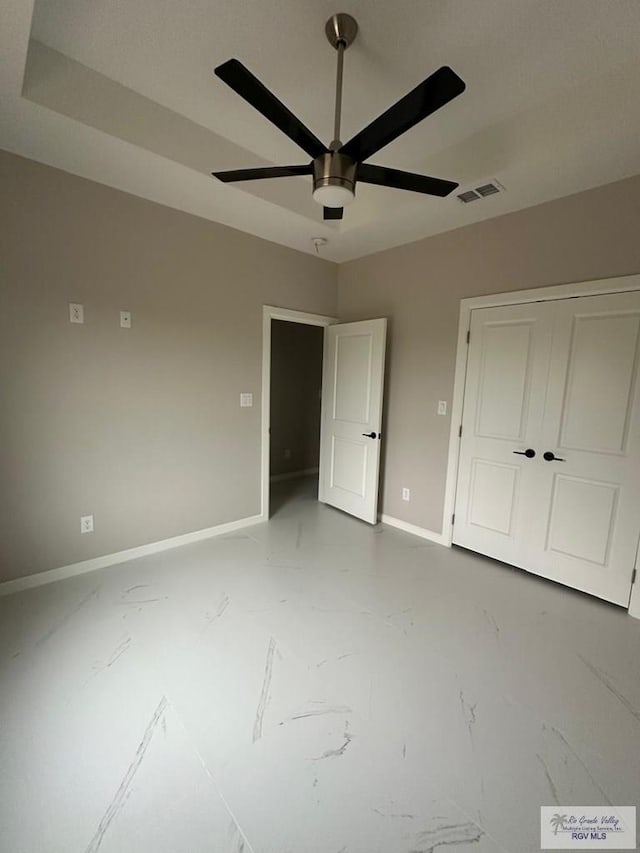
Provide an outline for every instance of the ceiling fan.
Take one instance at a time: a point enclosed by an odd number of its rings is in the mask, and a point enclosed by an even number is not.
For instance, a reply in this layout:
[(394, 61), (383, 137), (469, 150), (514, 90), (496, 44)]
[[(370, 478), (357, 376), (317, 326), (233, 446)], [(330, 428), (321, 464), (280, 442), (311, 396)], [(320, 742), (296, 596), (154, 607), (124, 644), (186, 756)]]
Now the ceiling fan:
[(408, 130), (462, 93), (466, 87), (464, 81), (448, 66), (441, 67), (347, 142), (342, 144), (340, 134), (344, 51), (353, 43), (359, 27), (353, 17), (345, 13), (332, 15), (324, 28), (328, 39), (338, 53), (334, 131), (334, 139), (327, 147), (237, 59), (231, 59), (215, 68), (215, 74), (291, 139), (313, 159), (306, 165), (278, 166), (215, 172), (211, 173), (223, 182), (230, 182), (303, 175), (313, 175), (313, 197), (324, 209), (324, 220), (342, 220), (344, 206), (354, 200), (357, 181), (444, 197), (459, 186), (455, 182), (369, 164), (363, 162)]

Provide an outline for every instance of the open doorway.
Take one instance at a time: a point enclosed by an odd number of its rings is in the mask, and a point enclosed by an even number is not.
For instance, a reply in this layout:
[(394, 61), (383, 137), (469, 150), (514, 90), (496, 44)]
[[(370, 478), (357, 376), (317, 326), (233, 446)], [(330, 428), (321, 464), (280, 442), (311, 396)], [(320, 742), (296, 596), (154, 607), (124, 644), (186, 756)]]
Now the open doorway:
[(270, 516), (274, 515), (296, 497), (317, 498), (320, 448), (321, 394), (322, 385), (323, 327), (275, 319), (271, 326), (270, 438)]
[[(265, 306), (263, 311), (262, 442), (262, 492), (261, 515), (266, 521), (270, 516), (270, 490), (272, 473), (276, 483), (315, 475), (316, 461), (319, 455), (319, 482), (310, 496), (371, 524), (378, 522), (378, 492), (386, 330), (386, 318), (340, 323), (334, 318)], [(272, 380), (272, 326), (278, 320), (286, 324), (323, 327), (323, 359), (303, 371), (302, 386), (296, 378), (296, 391), (289, 393), (287, 387), (304, 356), (294, 347), (304, 336), (283, 331), (290, 344), (278, 359), (279, 366), (287, 368)], [(294, 455), (292, 431), (287, 427), (272, 435), (272, 388), (277, 388), (278, 403), (285, 399), (283, 411), (275, 419), (306, 424), (306, 436), (301, 445), (313, 447), (319, 433), (319, 454), (312, 452), (311, 462), (303, 450)], [(322, 406), (317, 382), (317, 376), (321, 376)], [(314, 344), (308, 340), (304, 346), (313, 349)]]
[(320, 443), (322, 372), (324, 327), (336, 322), (334, 318), (265, 306), (263, 327), (262, 498), (262, 513), (267, 518), (277, 513), (289, 502), (302, 495), (316, 500), (318, 495), (318, 475)]

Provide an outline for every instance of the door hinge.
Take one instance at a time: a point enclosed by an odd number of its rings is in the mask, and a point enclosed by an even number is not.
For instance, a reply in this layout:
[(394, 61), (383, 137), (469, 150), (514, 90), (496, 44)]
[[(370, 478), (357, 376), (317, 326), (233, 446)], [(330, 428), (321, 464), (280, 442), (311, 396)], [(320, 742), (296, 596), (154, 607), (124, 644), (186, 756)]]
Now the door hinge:
[(470, 342), (470, 330), (467, 331), (466, 339), (466, 343), (469, 344)]
[(452, 525), (456, 524), (455, 523), (455, 512), (452, 516)]
[(633, 586), (636, 580), (637, 573), (637, 569), (635, 568), (634, 567), (631, 579), (631, 585)]
[(459, 437), (463, 436), (462, 435), (462, 425), (460, 425), (459, 430)]

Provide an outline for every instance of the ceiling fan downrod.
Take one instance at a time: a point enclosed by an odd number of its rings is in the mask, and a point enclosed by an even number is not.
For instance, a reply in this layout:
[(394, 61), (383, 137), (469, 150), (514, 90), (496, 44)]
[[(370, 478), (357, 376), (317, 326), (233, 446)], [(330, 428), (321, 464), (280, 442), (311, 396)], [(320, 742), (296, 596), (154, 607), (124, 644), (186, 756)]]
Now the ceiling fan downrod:
[(329, 18), (325, 26), (325, 31), (328, 41), (337, 51), (337, 69), (333, 139), (326, 153), (314, 159), (313, 165), (314, 179), (314, 198), (326, 208), (339, 208), (353, 200), (355, 193), (355, 177), (356, 165), (353, 159), (338, 152), (341, 147), (340, 133), (342, 102), (344, 52), (355, 40), (358, 30), (357, 21), (348, 13), (338, 13)]
[(344, 53), (345, 47), (344, 43), (341, 39), (338, 44), (337, 50), (338, 54), (337, 66), (336, 89), (333, 139), (329, 146), (332, 151), (337, 151), (341, 146), (340, 133), (342, 98)]
[(358, 30), (358, 24), (352, 16), (346, 13), (339, 13), (334, 15), (326, 22), (325, 31), (328, 41), (338, 52), (337, 69), (334, 126), (334, 138), (330, 145), (330, 151), (336, 151), (341, 147), (340, 130), (342, 103), (343, 74), (344, 52), (355, 40)]
[(325, 25), (324, 30), (330, 45), (338, 51), (338, 71), (336, 75), (336, 106), (333, 127), (333, 141), (329, 147), (331, 151), (336, 151), (341, 147), (340, 134), (340, 121), (342, 117), (342, 71), (344, 64), (344, 52), (354, 41), (358, 33), (358, 22), (344, 11), (331, 16)]

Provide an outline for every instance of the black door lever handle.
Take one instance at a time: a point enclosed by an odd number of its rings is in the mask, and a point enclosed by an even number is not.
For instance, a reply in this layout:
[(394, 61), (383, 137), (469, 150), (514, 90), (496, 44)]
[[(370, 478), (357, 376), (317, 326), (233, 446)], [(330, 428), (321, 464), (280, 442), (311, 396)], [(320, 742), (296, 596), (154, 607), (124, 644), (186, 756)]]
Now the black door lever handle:
[(530, 459), (535, 457), (536, 455), (536, 451), (531, 448), (526, 449), (528, 450), (522, 451), (513, 451), (513, 453), (519, 455), (523, 455)]
[(365, 437), (367, 437), (373, 439), (377, 438), (377, 433), (372, 431), (373, 432), (367, 433), (366, 433), (361, 434)]
[(561, 462), (567, 461), (563, 458), (557, 457), (554, 453), (550, 451), (546, 451), (543, 455), (544, 460), (547, 461), (563, 461)]

